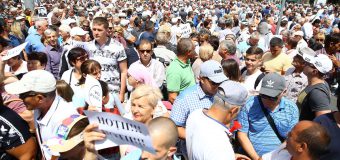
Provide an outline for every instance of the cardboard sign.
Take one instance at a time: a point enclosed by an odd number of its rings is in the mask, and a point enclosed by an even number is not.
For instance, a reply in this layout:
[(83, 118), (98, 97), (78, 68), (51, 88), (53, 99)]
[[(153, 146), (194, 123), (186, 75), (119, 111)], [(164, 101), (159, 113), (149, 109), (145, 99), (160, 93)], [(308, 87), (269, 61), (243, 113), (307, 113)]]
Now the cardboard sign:
[(89, 105), (90, 106), (95, 106), (98, 112), (101, 112), (102, 110), (102, 97), (103, 97), (102, 93), (102, 89), (100, 84), (98, 80), (97, 80), (93, 77), (91, 75), (87, 75), (86, 78), (85, 85), (85, 89), (86, 93), (85, 100)]
[(18, 46), (7, 51), (7, 55), (2, 57), (2, 61), (7, 60), (20, 54), (22, 51), (26, 46), (28, 42), (26, 42)]
[(189, 38), (189, 37), (192, 32), (192, 31), (191, 27), (189, 23), (185, 23), (187, 24), (182, 24), (180, 25), (181, 33), (181, 38)]
[(103, 112), (84, 111), (89, 120), (90, 124), (95, 123), (99, 125), (98, 129), (102, 131), (106, 134), (106, 139), (102, 141), (96, 141), (95, 146), (96, 150), (98, 150), (110, 147), (121, 145), (132, 145), (149, 152), (155, 155), (155, 151), (152, 145), (152, 141), (147, 128), (145, 124), (124, 118), (120, 116), (109, 113)]

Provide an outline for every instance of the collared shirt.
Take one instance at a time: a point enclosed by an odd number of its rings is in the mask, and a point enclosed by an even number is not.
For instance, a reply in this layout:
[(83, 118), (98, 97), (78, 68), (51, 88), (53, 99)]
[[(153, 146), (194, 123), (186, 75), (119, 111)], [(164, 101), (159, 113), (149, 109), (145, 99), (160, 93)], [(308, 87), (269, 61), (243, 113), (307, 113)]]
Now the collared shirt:
[(166, 73), (166, 77), (167, 87), (168, 91), (173, 92), (180, 92), (189, 87), (195, 85), (195, 81), (194, 74), (190, 65), (190, 61), (188, 59), (187, 63), (184, 63), (177, 58), (173, 61), (172, 61), (167, 69)]
[(29, 42), (28, 43), (25, 48), (26, 53), (29, 54), (34, 51), (37, 52), (45, 52), (45, 47), (41, 41), (41, 35), (39, 35), (36, 31), (35, 33), (29, 34), (27, 38), (26, 37), (25, 42)]
[(306, 75), (303, 73), (298, 73), (294, 72), (295, 68), (293, 67), (288, 69), (284, 77), (286, 81), (287, 87), (286, 97), (294, 102), (296, 102), (299, 94), (308, 84), (308, 80)]
[[(37, 137), (39, 144), (40, 145), (41, 145), (49, 139), (54, 137), (57, 129), (58, 124), (64, 120), (66, 118), (72, 115), (73, 114), (77, 114), (77, 112), (72, 105), (72, 104), (67, 102), (60, 97), (58, 95), (54, 100), (51, 106), (46, 114), (42, 117), (41, 118), (41, 113), (39, 109), (34, 110), (34, 117), (36, 129)], [(51, 159), (51, 156), (49, 152), (45, 151), (43, 151), (43, 156), (47, 159)]]
[(185, 127), (187, 119), (190, 114), (191, 113), (197, 109), (208, 108), (210, 108), (213, 102), (213, 96), (206, 95), (199, 84), (197, 84), (193, 86), (188, 88), (179, 94), (179, 95), (176, 99), (172, 107), (172, 109), (170, 117), (176, 124), (176, 125)]
[(103, 46), (99, 46), (99, 44), (94, 39), (91, 43), (90, 41), (88, 48), (91, 55), (91, 59), (93, 59), (97, 61), (101, 64), (102, 70), (101, 80), (102, 80), (108, 83), (109, 89), (111, 93), (119, 94), (121, 82), (120, 75), (119, 63), (127, 59), (126, 54), (123, 45), (114, 39), (108, 38), (108, 40)]
[(162, 45), (158, 45), (157, 47), (153, 49), (153, 51), (157, 59), (164, 64), (165, 64), (165, 66), (169, 65), (176, 57), (176, 54), (172, 51), (168, 49), (164, 46)]
[(146, 66), (144, 66), (140, 60), (136, 61), (137, 62), (132, 63), (130, 67), (132, 66), (133, 67), (137, 66), (137, 68), (140, 67), (145, 67), (153, 77), (154, 80), (157, 86), (160, 87), (162, 86), (165, 80), (165, 69), (162, 63), (154, 59), (151, 59), (149, 64)]
[(206, 114), (203, 109), (198, 109), (189, 116), (186, 131), (186, 140), (188, 155), (189, 159), (194, 160), (214, 159), (215, 160), (234, 160), (235, 156), (234, 151), (230, 142), (229, 135), (230, 133), (228, 128), (223, 124), (217, 121), (211, 117)]
[[(262, 110), (261, 106), (259, 102), (259, 96), (254, 96), (249, 98), (244, 107), (242, 107), (240, 112), (238, 116), (238, 120), (242, 126), (240, 131), (247, 134), (255, 150), (260, 156), (277, 148), (281, 143), (277, 136), (271, 127), (267, 119)], [(299, 112), (297, 107), (295, 103), (283, 97), (280, 102), (278, 107), (273, 111), (268, 110), (269, 114), (273, 119), (277, 129), (279, 133), (282, 137), (286, 138), (288, 133), (295, 125), (299, 119)]]
[(47, 46), (46, 47), (46, 52), (48, 59), (46, 66), (46, 70), (52, 73), (56, 79), (59, 79), (59, 70), (60, 60), (62, 55), (62, 51), (63, 51), (62, 47), (59, 47), (55, 48), (49, 45)]
[(273, 56), (271, 52), (268, 52), (264, 54), (262, 58), (264, 65), (266, 69), (267, 70), (271, 70), (269, 71), (275, 72), (279, 74), (282, 74), (282, 71), (286, 72), (288, 68), (289, 68), (293, 65), (291, 65), (292, 60), (288, 55), (283, 52), (282, 52), (278, 55), (275, 57)]

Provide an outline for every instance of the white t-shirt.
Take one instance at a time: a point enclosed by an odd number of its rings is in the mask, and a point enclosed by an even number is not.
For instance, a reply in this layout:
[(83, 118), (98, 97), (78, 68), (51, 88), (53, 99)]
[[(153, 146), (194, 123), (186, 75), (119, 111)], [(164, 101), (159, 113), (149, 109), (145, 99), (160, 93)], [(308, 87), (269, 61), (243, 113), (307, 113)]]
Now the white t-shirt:
[(278, 148), (271, 152), (267, 153), (263, 155), (262, 154), (262, 159), (265, 160), (291, 160), (291, 156), (287, 150), (286, 148), (285, 150), (286, 145), (284, 144), (283, 144), (278, 147)]
[(11, 68), (12, 67), (9, 67), (6, 63), (5, 68), (5, 72), (10, 72), (14, 74), (15, 75), (17, 75), (23, 73), (27, 73), (28, 71), (27, 67), (27, 63), (26, 61), (22, 61), (22, 63), (20, 67), (19, 67), (17, 71), (13, 72)]
[(70, 85), (72, 89), (74, 92), (75, 93), (81, 92), (81, 89), (79, 85), (78, 86), (79, 81), (75, 76), (73, 69), (74, 71), (73, 67), (72, 69), (70, 69), (64, 72), (61, 78), (61, 80), (63, 80)]
[(225, 125), (213, 119), (204, 113), (204, 110), (198, 109), (191, 113), (187, 121), (186, 126), (186, 140), (187, 150), (188, 156), (190, 160), (208, 160), (212, 159), (215, 160), (235, 160), (235, 155), (232, 146), (230, 142), (229, 137), (230, 132), (225, 126)]
[(248, 93), (249, 96), (254, 95), (258, 95), (260, 89), (261, 87), (262, 81), (262, 79), (259, 83), (256, 88), (255, 90), (254, 88), (255, 82), (257, 78), (262, 72), (259, 70), (258, 70), (254, 73), (251, 75), (247, 75), (247, 70), (242, 73), (242, 76), (244, 80), (244, 82), (240, 83), (247, 89)]

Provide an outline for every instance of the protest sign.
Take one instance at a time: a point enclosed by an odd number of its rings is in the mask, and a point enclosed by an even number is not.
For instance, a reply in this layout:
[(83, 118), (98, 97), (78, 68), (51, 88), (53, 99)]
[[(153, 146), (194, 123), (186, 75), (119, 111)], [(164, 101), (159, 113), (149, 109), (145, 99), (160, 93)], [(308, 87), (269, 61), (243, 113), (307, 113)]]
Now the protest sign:
[(48, 18), (47, 17), (47, 13), (48, 15), (47, 10), (45, 7), (38, 7), (36, 8), (38, 13), (38, 17)]
[(99, 127), (97, 128), (102, 131), (106, 134), (106, 139), (102, 141), (96, 141), (95, 146), (96, 150), (98, 150), (106, 148), (124, 144), (129, 145), (133, 145), (141, 149), (149, 152), (155, 155), (155, 151), (152, 145), (151, 137), (150, 136), (147, 127), (142, 123), (130, 120), (114, 114), (102, 112), (84, 111), (89, 120), (90, 124), (96, 123)]
[(97, 111), (100, 112), (102, 111), (102, 89), (100, 84), (98, 80), (97, 80), (93, 77), (91, 75), (87, 75), (85, 83), (85, 94), (86, 92), (85, 101), (90, 105), (88, 106), (92, 106), (96, 107)]
[(181, 38), (189, 38), (189, 37), (192, 32), (192, 31), (191, 27), (189, 23), (185, 23), (187, 24), (182, 24), (180, 25), (181, 33)]
[(5, 60), (7, 60), (20, 54), (25, 47), (26, 47), (27, 43), (27, 42), (24, 43), (18, 46), (7, 51), (7, 55), (2, 57), (3, 62)]

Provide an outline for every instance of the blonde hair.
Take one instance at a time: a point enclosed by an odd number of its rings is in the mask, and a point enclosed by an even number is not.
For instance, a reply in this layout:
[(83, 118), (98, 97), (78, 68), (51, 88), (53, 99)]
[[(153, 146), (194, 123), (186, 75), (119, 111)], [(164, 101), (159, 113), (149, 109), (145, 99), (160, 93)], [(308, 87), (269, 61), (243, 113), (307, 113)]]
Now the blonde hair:
[(150, 86), (151, 85), (139, 85), (131, 94), (131, 101), (142, 98), (142, 97), (146, 97), (148, 104), (154, 108), (157, 106), (158, 101), (162, 99), (163, 97), (161, 91), (160, 92), (159, 88)]
[(123, 37), (124, 31), (122, 27), (120, 26), (116, 26), (115, 28), (114, 26), (114, 31), (117, 31), (119, 35)]
[(213, 55), (214, 50), (212, 46), (209, 44), (208, 44), (201, 46), (199, 49), (199, 56), (200, 58), (203, 62), (211, 59)]
[(315, 37), (315, 38), (319, 38), (317, 37), (325, 39), (325, 34), (322, 32), (320, 32), (316, 34)]
[(10, 30), (11, 28), (11, 33), (15, 36), (21, 39), (25, 38), (24, 37), (24, 36), (21, 30), (21, 23), (18, 21), (14, 21), (13, 24), (12, 23)]

